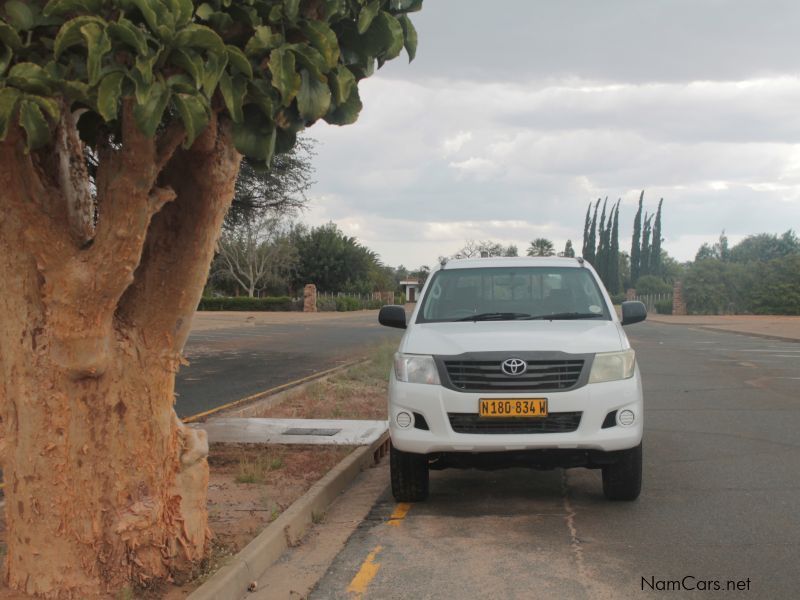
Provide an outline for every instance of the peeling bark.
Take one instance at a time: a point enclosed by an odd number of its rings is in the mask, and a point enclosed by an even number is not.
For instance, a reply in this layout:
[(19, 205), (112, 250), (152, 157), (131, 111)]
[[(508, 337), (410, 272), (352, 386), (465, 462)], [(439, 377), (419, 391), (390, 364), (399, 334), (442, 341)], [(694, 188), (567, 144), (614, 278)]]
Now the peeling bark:
[[(19, 132), (12, 130), (0, 147), (0, 368), (0, 458), (4, 472), (8, 537), (5, 579), (10, 587), (45, 598), (105, 598), (131, 583), (144, 585), (169, 576), (204, 556), (208, 538), (206, 506), (208, 444), (203, 432), (184, 427), (174, 413), (174, 382), (182, 348), (206, 278), (217, 235), (232, 196), (240, 158), (225, 129), (212, 128), (189, 150), (177, 151), (183, 134), (172, 129), (159, 140), (144, 139), (133, 126), (126, 106), (122, 149), (103, 148), (97, 178), (98, 225), (88, 246), (79, 219), (67, 218), (82, 201), (80, 182), (61, 176), (56, 184), (21, 147)], [(78, 139), (68, 132), (61, 138), (68, 147)]]

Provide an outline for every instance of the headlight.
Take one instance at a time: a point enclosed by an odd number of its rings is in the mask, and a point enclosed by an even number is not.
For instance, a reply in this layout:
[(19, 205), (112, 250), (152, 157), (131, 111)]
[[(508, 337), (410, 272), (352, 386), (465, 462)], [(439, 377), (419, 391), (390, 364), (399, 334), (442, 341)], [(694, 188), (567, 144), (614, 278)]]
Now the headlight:
[(627, 379), (633, 377), (635, 366), (635, 353), (633, 349), (629, 349), (624, 351), (618, 352), (599, 353), (595, 355), (589, 379), (589, 383), (597, 383)]
[(394, 365), (395, 375), (398, 381), (413, 383), (429, 384), (440, 385), (440, 380), (433, 356), (396, 353), (394, 357)]

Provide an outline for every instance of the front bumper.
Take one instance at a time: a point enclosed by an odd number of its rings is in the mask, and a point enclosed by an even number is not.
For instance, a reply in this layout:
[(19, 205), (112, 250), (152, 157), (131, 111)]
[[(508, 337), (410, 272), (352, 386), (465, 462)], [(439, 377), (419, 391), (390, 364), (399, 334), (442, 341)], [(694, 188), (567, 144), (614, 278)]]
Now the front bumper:
[[(541, 393), (466, 393), (450, 390), (442, 386), (398, 382), (392, 373), (389, 388), (389, 419), (392, 444), (401, 451), (424, 454), (443, 452), (496, 452), (547, 449), (562, 449), (595, 450), (607, 452), (629, 449), (641, 443), (643, 428), (643, 408), (641, 379), (637, 365), (634, 377), (626, 380), (585, 385), (572, 391)], [(452, 429), (448, 413), (477, 413), (479, 398), (543, 398), (548, 398), (548, 413), (581, 412), (580, 423), (575, 431), (552, 433), (457, 433)], [(629, 410), (635, 414), (635, 422), (627, 427), (619, 424), (604, 428), (603, 424), (609, 412)], [(415, 415), (421, 415), (427, 425), (427, 430), (417, 428), (413, 422), (408, 427), (399, 427), (397, 416), (402, 412)]]

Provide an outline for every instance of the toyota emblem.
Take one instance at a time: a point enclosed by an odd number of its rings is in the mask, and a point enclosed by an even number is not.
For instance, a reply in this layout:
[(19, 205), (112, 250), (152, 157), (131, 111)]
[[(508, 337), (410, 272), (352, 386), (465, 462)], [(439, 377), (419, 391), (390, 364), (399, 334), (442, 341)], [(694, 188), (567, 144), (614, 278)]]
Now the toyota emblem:
[(505, 360), (501, 364), (501, 369), (504, 374), (511, 376), (519, 376), (525, 373), (527, 369), (527, 363), (523, 360), (516, 358), (510, 358)]

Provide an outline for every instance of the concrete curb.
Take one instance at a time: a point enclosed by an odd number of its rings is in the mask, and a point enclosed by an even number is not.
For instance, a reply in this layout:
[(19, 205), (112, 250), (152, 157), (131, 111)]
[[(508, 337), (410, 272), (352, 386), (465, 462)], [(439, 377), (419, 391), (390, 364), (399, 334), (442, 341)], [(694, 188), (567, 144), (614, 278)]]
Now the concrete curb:
[(264, 571), (281, 557), (288, 548), (297, 545), (310, 528), (316, 516), (324, 513), (335, 499), (364, 468), (379, 461), (387, 452), (389, 436), (388, 430), (370, 445), (358, 448), (352, 452), (316, 483), (232, 559), (201, 586), (188, 596), (188, 600), (206, 600), (235, 599), (244, 596), (250, 583), (257, 580)]

